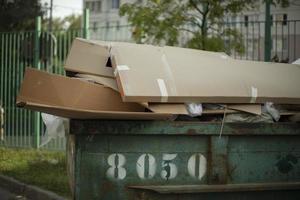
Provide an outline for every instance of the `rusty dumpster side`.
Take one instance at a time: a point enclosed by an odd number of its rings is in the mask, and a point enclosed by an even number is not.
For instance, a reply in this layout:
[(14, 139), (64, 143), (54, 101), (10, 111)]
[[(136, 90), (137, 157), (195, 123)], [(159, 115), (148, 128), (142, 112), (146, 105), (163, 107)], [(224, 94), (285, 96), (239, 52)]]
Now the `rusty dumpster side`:
[(70, 133), (68, 143), (68, 162), (71, 187), (76, 200), (87, 199), (112, 199), (139, 200), (182, 199), (186, 200), (201, 199), (265, 199), (300, 199), (300, 123), (276, 123), (272, 124), (258, 123), (226, 123), (220, 136), (221, 124), (217, 123), (170, 121), (125, 121), (85, 120), (70, 120)]

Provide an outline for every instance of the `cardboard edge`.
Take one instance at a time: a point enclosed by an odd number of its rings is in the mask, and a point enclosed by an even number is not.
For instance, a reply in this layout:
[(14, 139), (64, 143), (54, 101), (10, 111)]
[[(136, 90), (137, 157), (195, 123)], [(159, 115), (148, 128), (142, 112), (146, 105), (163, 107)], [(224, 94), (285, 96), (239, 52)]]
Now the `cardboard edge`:
[[(116, 82), (115, 78), (106, 77), (104, 76), (100, 76), (85, 74), (78, 73), (74, 78), (76, 78), (88, 81), (89, 82), (90, 82), (102, 85), (112, 89), (115, 91), (119, 93), (118, 87)], [(115, 81), (115, 84), (114, 84), (109, 81)]]
[[(174, 119), (174, 115), (170, 114), (166, 114), (141, 112), (135, 112), (103, 111), (90, 110), (82, 109), (75, 109), (70, 107), (52, 106), (44, 104), (20, 101), (16, 103), (18, 107), (27, 108), (36, 111), (43, 112), (45, 111), (41, 108), (48, 109), (52, 109), (53, 111), (57, 110), (64, 111), (71, 113), (85, 113), (83, 114), (94, 116), (89, 119), (120, 119), (137, 120), (135, 119), (144, 120), (169, 120)], [(76, 116), (72, 117), (68, 116), (60, 116), (74, 119), (87, 119), (86, 117), (82, 117)], [(52, 114), (54, 114), (50, 112), (46, 113)]]
[(105, 75), (101, 75), (94, 73), (92, 73), (80, 70), (75, 70), (64, 65), (65, 72), (66, 71), (67, 71), (71, 72), (84, 74), (96, 76), (101, 76), (107, 78), (115, 78), (112, 74), (112, 76)]

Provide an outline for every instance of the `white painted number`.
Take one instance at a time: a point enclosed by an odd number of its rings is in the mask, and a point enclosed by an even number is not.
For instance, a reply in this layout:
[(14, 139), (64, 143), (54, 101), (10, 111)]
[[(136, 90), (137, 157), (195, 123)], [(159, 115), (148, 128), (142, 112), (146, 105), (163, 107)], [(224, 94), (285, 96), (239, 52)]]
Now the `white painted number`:
[(153, 178), (156, 172), (156, 162), (154, 156), (150, 154), (142, 154), (138, 159), (136, 164), (136, 168), (138, 176), (142, 179), (149, 179)]
[(198, 179), (201, 180), (204, 175), (206, 171), (206, 159), (202, 154), (198, 153), (191, 156), (188, 161), (188, 172), (190, 175), (190, 176)]
[[(124, 155), (119, 153), (108, 155), (107, 162), (110, 167), (107, 170), (106, 174), (108, 178), (118, 180), (122, 180), (126, 178), (127, 173), (125, 167), (126, 159)], [(151, 179), (156, 175), (157, 165), (155, 157), (151, 154), (146, 154), (141, 155), (137, 160), (136, 165), (136, 169), (138, 177), (143, 180)], [(205, 174), (207, 169), (207, 160), (203, 155), (199, 153), (195, 153), (188, 159), (187, 168), (188, 172), (190, 176), (196, 179), (201, 180)], [(173, 179), (177, 176), (178, 172), (177, 166), (174, 163), (175, 158), (176, 160), (177, 154), (172, 154), (164, 153), (162, 156), (162, 170), (160, 174), (162, 179), (167, 180)]]
[(110, 167), (107, 171), (106, 174), (108, 178), (121, 180), (125, 178), (126, 176), (126, 171), (124, 167), (123, 166), (125, 165), (126, 161), (125, 156), (122, 154), (112, 154), (108, 157), (107, 161)]
[(162, 165), (163, 171), (162, 169), (161, 176), (162, 178), (167, 180), (175, 178), (177, 175), (177, 169), (176, 165), (171, 161), (174, 160), (176, 158), (177, 154), (163, 154), (163, 158)]

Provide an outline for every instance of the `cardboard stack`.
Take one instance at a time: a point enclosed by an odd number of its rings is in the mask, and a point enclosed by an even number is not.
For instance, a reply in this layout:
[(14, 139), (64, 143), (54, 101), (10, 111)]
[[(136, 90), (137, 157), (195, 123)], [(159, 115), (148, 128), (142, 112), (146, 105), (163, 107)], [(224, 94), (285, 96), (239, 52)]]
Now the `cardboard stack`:
[[(287, 104), (291, 105), (300, 104), (300, 66), (298, 65), (235, 60), (222, 53), (211, 52), (173, 47), (160, 47), (149, 45), (111, 42), (93, 41), (78, 38), (74, 40), (65, 64), (65, 69), (70, 77), (66, 77), (47, 73), (30, 68), (26, 69), (24, 80), (17, 101), (17, 105), (35, 110), (69, 118), (92, 119), (96, 118), (111, 119), (167, 120), (179, 114), (188, 115), (185, 103), (191, 102), (224, 105), (227, 113), (244, 112), (261, 115), (261, 105), (266, 102), (273, 102), (277, 104)], [(223, 114), (225, 109), (204, 109), (202, 115)]]

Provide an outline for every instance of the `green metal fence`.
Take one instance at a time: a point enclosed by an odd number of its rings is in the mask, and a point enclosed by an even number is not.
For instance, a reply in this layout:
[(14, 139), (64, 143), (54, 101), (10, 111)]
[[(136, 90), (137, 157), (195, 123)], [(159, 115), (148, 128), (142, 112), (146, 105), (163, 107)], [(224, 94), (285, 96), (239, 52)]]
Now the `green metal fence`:
[[(4, 141), (0, 141), (0, 145), (16, 147), (38, 147), (40, 142), (39, 137), (43, 135), (45, 128), (40, 118), (40, 113), (18, 108), (15, 105), (17, 96), (24, 73), (25, 67), (33, 67), (53, 73), (58, 74), (64, 74), (63, 65), (72, 41), (76, 37), (80, 37), (105, 40), (123, 41), (132, 42), (131, 31), (131, 26), (88, 28), (88, 12), (85, 15), (83, 28), (78, 30), (57, 30), (49, 32), (40, 30), (40, 23), (37, 19), (37, 29), (34, 31), (0, 33), (0, 99), (3, 103), (5, 111), (5, 126), (4, 124), (5, 136)], [(273, 22), (272, 29), (272, 35), (273, 47), (270, 49), (272, 57), (277, 57), (278, 61), (286, 61), (291, 62), (300, 56), (300, 21), (295, 21), (281, 22)], [(264, 22), (239, 22), (225, 24), (239, 30), (244, 35), (245, 54), (240, 55), (233, 51), (228, 51), (232, 56), (240, 59), (263, 60), (264, 58), (263, 52), (264, 34), (263, 30)], [(61, 150), (65, 148), (65, 138), (59, 138), (52, 141), (42, 148)], [(232, 38), (223, 37), (224, 43), (229, 49)], [(183, 40), (187, 40), (190, 35), (184, 35)]]
[[(25, 67), (33, 67), (53, 73), (58, 74), (64, 74), (63, 65), (65, 59), (72, 41), (76, 37), (83, 37), (83, 30), (73, 30), (71, 31), (54, 31), (50, 33), (44, 32), (40, 32), (39, 45), (39, 52), (35, 52), (36, 48), (34, 48), (35, 32), (0, 33), (0, 43), (1, 47), (0, 54), (0, 71), (0, 99), (2, 100), (5, 111), (5, 124), (4, 128), (5, 132), (5, 140), (1, 143), (4, 145), (20, 147), (36, 147), (38, 140), (32, 140), (37, 137), (32, 137), (37, 133), (39, 134), (44, 133), (44, 127), (40, 119), (40, 125), (36, 123), (40, 118), (38, 113), (23, 109), (17, 108), (15, 105), (17, 96), (24, 73)], [(57, 149), (63, 148), (64, 141), (57, 140), (45, 147)]]
[[(78, 30), (57, 30), (50, 32), (45, 32), (40, 29), (41, 25), (40, 18), (37, 18), (36, 31), (14, 32), (4, 32), (0, 33), (0, 99), (2, 102), (5, 112), (4, 130), (5, 134), (3, 141), (0, 141), (0, 145), (4, 146), (23, 147), (39, 147), (41, 137), (45, 131), (45, 127), (40, 117), (40, 113), (16, 107), (16, 98), (19, 91), (26, 67), (31, 67), (40, 69), (52, 73), (64, 75), (63, 65), (67, 55), (73, 39), (76, 37), (87, 37), (86, 28)], [(41, 148), (57, 150), (61, 150), (65, 148), (65, 138), (57, 138)]]

